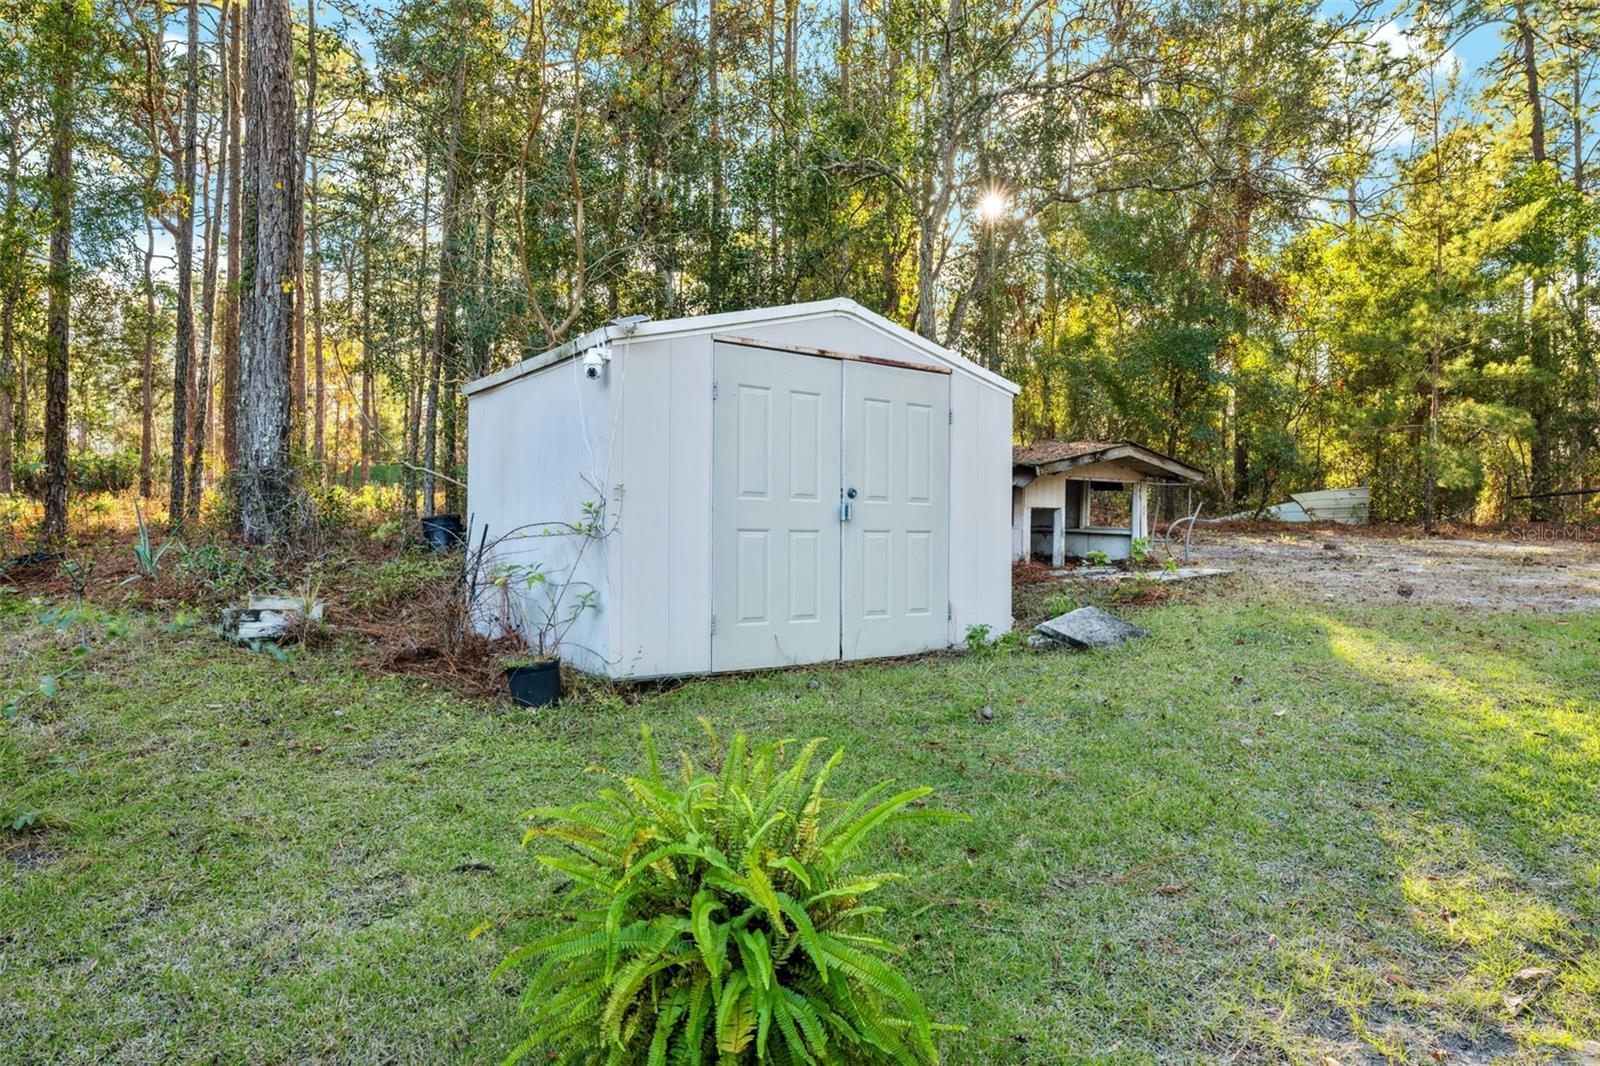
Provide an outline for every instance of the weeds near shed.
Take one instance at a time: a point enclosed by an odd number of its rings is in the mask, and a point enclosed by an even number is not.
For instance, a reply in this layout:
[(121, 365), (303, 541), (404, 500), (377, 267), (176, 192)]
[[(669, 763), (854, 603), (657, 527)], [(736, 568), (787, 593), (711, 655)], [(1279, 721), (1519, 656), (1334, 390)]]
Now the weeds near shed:
[(1046, 598), (1044, 606), (1046, 614), (1050, 617), (1054, 617), (1071, 612), (1079, 607), (1077, 600), (1068, 595), (1059, 593)]

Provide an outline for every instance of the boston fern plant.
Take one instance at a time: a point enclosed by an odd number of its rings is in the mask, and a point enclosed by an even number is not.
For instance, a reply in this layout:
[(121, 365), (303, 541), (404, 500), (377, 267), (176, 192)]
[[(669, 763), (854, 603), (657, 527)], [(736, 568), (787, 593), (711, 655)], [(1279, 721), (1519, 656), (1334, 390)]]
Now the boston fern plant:
[(962, 817), (912, 806), (932, 790), (914, 787), (889, 796), (887, 781), (840, 805), (825, 799), (824, 788), (843, 755), (842, 749), (812, 772), (820, 740), (811, 740), (787, 766), (784, 743), (750, 746), (743, 735), (735, 736), (724, 753), (708, 724), (713, 747), (711, 766), (701, 768), (684, 753), (680, 773), (664, 777), (647, 729), (643, 735), (649, 770), (570, 808), (532, 810), (524, 844), (537, 841), (560, 845), (537, 860), (575, 882), (586, 908), (563, 930), (514, 951), (495, 972), (533, 965), (521, 1006), (533, 1030), (506, 1061), (515, 1061), (537, 1047), (560, 1063), (594, 1064), (920, 1064), (936, 1062), (932, 1022), (908, 980), (885, 959), (895, 948), (868, 930), (881, 908), (862, 901), (897, 875), (853, 872), (852, 865), (870, 834), (909, 820)]

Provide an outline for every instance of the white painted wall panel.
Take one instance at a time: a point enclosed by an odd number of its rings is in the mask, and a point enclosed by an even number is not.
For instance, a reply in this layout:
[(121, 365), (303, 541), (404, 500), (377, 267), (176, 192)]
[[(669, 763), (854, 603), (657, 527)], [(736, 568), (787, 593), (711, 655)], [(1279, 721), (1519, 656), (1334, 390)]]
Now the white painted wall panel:
[(623, 428), (619, 468), (624, 500), (618, 590), (620, 626), (611, 671), (616, 677), (646, 677), (710, 671), (711, 343), (708, 335), (649, 339), (628, 344), (629, 372), (620, 382), (619, 401)]
[(709, 622), (711, 612), (712, 474), (712, 344), (708, 335), (673, 338), (668, 356), (673, 364), (671, 400), (672, 415), (670, 488), (674, 502), (666, 528), (671, 545), (667, 589), (669, 601), (668, 669), (660, 672), (691, 673), (710, 671), (712, 661)]
[(970, 377), (956, 374), (952, 379), (951, 472), (951, 558), (952, 643), (963, 639), (969, 626), (988, 625), (992, 638), (1010, 630), (1012, 618), (1010, 567), (1011, 516), (1012, 396)]
[(669, 342), (647, 341), (617, 346), (617, 361), (625, 361), (626, 373), (619, 376), (617, 401), (620, 411), (620, 449), (617, 461), (621, 494), (618, 577), (614, 591), (618, 630), (611, 672), (616, 676), (643, 676), (667, 671), (669, 648), (665, 640), (649, 640), (649, 635), (670, 632), (669, 596), (663, 594), (670, 568), (669, 522), (675, 506), (683, 505), (670, 492), (672, 405), (669, 401), (673, 363), (662, 356)]
[[(564, 657), (579, 668), (603, 673), (610, 657), (611, 612), (616, 608), (610, 585), (610, 562), (618, 546), (615, 539), (590, 544), (580, 552), (581, 537), (535, 535), (545, 523), (578, 521), (585, 503), (598, 495), (583, 478), (587, 474), (597, 485), (609, 485), (615, 423), (609, 383), (585, 380), (578, 363), (568, 361), (507, 386), (470, 396), (468, 414), (468, 513), (472, 521), (472, 545), (476, 546), (486, 524), (491, 542), (529, 523), (536, 527), (500, 544), (487, 565), (537, 562), (555, 573), (573, 569), (574, 580), (594, 586), (599, 609), (583, 612), (568, 634)], [(481, 593), (475, 611), (476, 625), (492, 633), (503, 611), (495, 591)], [(538, 610), (537, 601), (525, 600), (521, 609), (524, 619)]]

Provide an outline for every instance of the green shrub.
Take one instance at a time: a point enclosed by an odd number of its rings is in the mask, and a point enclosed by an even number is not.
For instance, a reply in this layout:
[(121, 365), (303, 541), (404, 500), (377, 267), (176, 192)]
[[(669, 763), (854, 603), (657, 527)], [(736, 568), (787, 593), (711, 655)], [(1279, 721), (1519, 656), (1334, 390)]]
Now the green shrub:
[(353, 606), (364, 611), (394, 608), (417, 600), (426, 594), (430, 587), (449, 580), (459, 579), (462, 564), (460, 558), (452, 555), (430, 553), (403, 555), (374, 566), (361, 566), (353, 575), (349, 597)]
[(560, 853), (537, 855), (539, 862), (574, 881), (584, 908), (562, 930), (513, 952), (495, 972), (537, 960), (521, 1001), (532, 1031), (510, 1058), (544, 1046), (562, 1063), (928, 1063), (937, 1061), (931, 1023), (913, 986), (883, 958), (895, 948), (868, 930), (879, 909), (862, 901), (896, 875), (851, 870), (868, 835), (908, 819), (960, 817), (912, 806), (931, 791), (915, 787), (884, 798), (887, 781), (840, 806), (826, 802), (823, 791), (844, 750), (807, 777), (821, 740), (810, 741), (791, 765), (784, 766), (784, 743), (749, 747), (743, 734), (734, 737), (725, 755), (703, 770), (685, 753), (677, 779), (663, 777), (648, 730), (643, 735), (649, 771), (574, 807), (529, 811), (536, 823), (523, 838), (561, 844)]
[[(68, 460), (68, 491), (75, 496), (103, 493), (122, 493), (131, 488), (138, 474), (139, 456), (133, 452), (118, 452), (107, 455), (69, 453)], [(16, 463), (13, 467), (15, 491), (35, 499), (42, 499), (45, 487), (45, 466), (42, 458), (34, 458)]]
[(1102, 550), (1096, 549), (1088, 552), (1084, 558), (1089, 565), (1101, 567), (1109, 565), (1111, 560), (1108, 554)]
[(191, 547), (181, 542), (176, 543), (177, 560), (176, 569), (183, 584), (205, 595), (218, 599), (232, 598), (253, 588), (270, 584), (273, 579), (274, 560), (265, 553), (224, 544), (206, 543)]
[(969, 652), (975, 654), (983, 652), (989, 648), (989, 640), (992, 628), (989, 624), (980, 624), (968, 625), (964, 638)]
[(1062, 593), (1050, 595), (1045, 601), (1045, 613), (1052, 618), (1068, 613), (1077, 609), (1080, 604), (1072, 597)]

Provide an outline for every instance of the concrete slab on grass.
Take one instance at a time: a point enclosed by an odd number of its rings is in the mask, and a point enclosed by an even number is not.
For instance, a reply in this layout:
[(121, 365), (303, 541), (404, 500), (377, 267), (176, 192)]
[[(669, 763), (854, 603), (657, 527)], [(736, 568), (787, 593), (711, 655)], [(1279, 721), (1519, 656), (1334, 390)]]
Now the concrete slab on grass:
[(1039, 624), (1035, 628), (1035, 634), (1049, 642), (1079, 649), (1116, 646), (1128, 640), (1148, 636), (1147, 631), (1096, 607), (1082, 607)]

